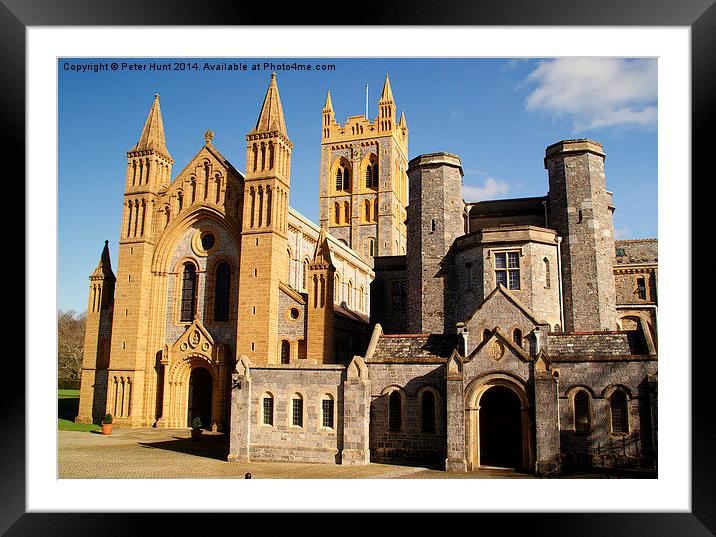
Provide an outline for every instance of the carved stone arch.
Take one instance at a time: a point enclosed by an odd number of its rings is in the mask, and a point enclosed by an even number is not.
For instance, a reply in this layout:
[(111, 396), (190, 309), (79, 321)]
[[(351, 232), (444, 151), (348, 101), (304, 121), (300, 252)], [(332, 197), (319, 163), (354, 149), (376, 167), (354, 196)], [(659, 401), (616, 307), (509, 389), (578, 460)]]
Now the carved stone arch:
[[(384, 405), (385, 427), (387, 431), (395, 433), (404, 433), (406, 429), (407, 394), (404, 388), (396, 384), (392, 384), (383, 388), (380, 393)], [(390, 401), (391, 397), (394, 393), (398, 393), (400, 396), (400, 427), (398, 430), (390, 428)]]
[(521, 406), (521, 430), (522, 452), (522, 466), (526, 469), (530, 469), (534, 466), (533, 431), (532, 421), (530, 415), (530, 403), (526, 383), (517, 377), (507, 373), (493, 373), (475, 379), (465, 388), (466, 430), (467, 446), (466, 453), (468, 468), (475, 469), (480, 467), (480, 402), (484, 394), (491, 388), (499, 386), (512, 390), (518, 396)]
[(203, 205), (193, 207), (180, 218), (174, 219), (160, 236), (154, 250), (151, 267), (154, 272), (165, 272), (169, 269), (168, 264), (177, 244), (184, 236), (185, 232), (202, 219), (206, 219), (224, 229), (233, 240), (236, 245), (240, 245), (240, 237), (237, 233), (238, 225), (233, 218), (229, 217), (217, 209)]
[(340, 190), (336, 191), (336, 176), (339, 169), (348, 170), (349, 186), (352, 186), (354, 177), (352, 166), (350, 160), (343, 156), (339, 156), (334, 161), (330, 169), (330, 191), (335, 193), (340, 192), (350, 192), (351, 188), (345, 189), (345, 176), (343, 176), (343, 183), (344, 187)]
[(625, 395), (628, 400), (633, 400), (634, 396), (630, 388), (624, 385), (620, 384), (610, 384), (602, 390), (600, 396), (606, 400), (608, 400), (615, 391), (622, 391)]

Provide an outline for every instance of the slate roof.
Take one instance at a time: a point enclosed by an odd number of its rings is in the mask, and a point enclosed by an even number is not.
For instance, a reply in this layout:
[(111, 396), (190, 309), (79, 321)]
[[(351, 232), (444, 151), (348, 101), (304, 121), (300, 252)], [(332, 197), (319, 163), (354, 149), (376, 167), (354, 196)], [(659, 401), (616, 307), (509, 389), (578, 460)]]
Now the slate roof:
[(640, 240), (615, 240), (615, 264), (642, 263), (658, 263), (658, 239), (642, 239)]
[(453, 334), (446, 335), (440, 334), (405, 334), (401, 335), (381, 335), (370, 362), (395, 363), (444, 363), (458, 346), (460, 336)]
[(349, 319), (355, 321), (368, 324), (370, 320), (369, 317), (359, 312), (349, 309), (346, 305), (344, 301), (339, 305), (334, 305), (334, 315), (338, 315)]

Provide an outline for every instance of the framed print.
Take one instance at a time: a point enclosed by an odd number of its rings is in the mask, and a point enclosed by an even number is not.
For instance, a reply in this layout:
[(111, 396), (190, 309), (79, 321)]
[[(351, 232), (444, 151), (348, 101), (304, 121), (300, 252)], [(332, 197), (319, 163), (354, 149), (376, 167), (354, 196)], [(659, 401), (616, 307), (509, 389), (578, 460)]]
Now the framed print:
[[(546, 535), (710, 535), (714, 533), (713, 416), (708, 395), (708, 355), (695, 359), (691, 323), (708, 317), (693, 305), (709, 303), (709, 148), (716, 76), (712, 55), (716, 10), (709, 2), (572, 4), (568, 13), (549, 0), (528, 6), (458, 3), (407, 12), (386, 4), (380, 26), (291, 26), (293, 20), (272, 20), (273, 27), (244, 26), (262, 21), (258, 5), (239, 15), (222, 2), (199, 15), (190, 3), (175, 3), (163, 10), (133, 9), (131, 1), (106, 8), (65, 3), (5, 1), (2, 7), (3, 125), (15, 135), (7, 147), (13, 178), (6, 182), (8, 206), (25, 207), (27, 256), (7, 250), (17, 260), (3, 271), (15, 289), (25, 281), (27, 316), (25, 361), (7, 360), (9, 389), (4, 416), (15, 428), (3, 440), (2, 529), (10, 534), (95, 533), (99, 523), (121, 533), (140, 526), (144, 532), (183, 528), (186, 516), (222, 513), (223, 524), (245, 523), (250, 512), (321, 512), (475, 513), (480, 519)], [(73, 458), (73, 471), (60, 464), (54, 425), (57, 308), (67, 309), (57, 279), (68, 252), (61, 250), (72, 224), (75, 240), (105, 219), (122, 223), (93, 257), (94, 273), (79, 266), (81, 286), (90, 272), (86, 346), (95, 346), (100, 382), (81, 384), (76, 422), (114, 421), (114, 436), (87, 435), (92, 440), (115, 440), (135, 427), (168, 431), (163, 454), (175, 465), (198, 444), (188, 438), (189, 426), (206, 442), (227, 433), (227, 451), (218, 450), (214, 460), (343, 463), (355, 476), (381, 479), (337, 480), (338, 472), (320, 476), (125, 472), (119, 462), (89, 454)], [(538, 479), (439, 479), (436, 471), (423, 475), (410, 456), (434, 456), (439, 472), (511, 467)], [(369, 84), (349, 109), (329, 74), (313, 79), (287, 65), (331, 64), (356, 86), (362, 69)], [(631, 258), (605, 277), (596, 253), (593, 267), (574, 253), (596, 230), (614, 244), (617, 257)], [(628, 479), (546, 479), (587, 459), (603, 466), (631, 464), (640, 470), (618, 474)], [(506, 170), (531, 151), (531, 171), (548, 177), (549, 196), (483, 170)], [(616, 145), (614, 197), (632, 193), (612, 228), (611, 184), (604, 187), (604, 158)], [(98, 190), (108, 201), (94, 207), (87, 191), (105, 177), (126, 175), (122, 186)], [(451, 264), (456, 288), (416, 276)], [(477, 97), (505, 92), (492, 108), (479, 108), (480, 121), (464, 109)], [(504, 140), (493, 156), (460, 160), (467, 148)], [(568, 99), (576, 92), (595, 102), (578, 118)], [(601, 58), (619, 75), (605, 82), (588, 58)], [(513, 111), (518, 105), (536, 117), (535, 126), (522, 127)], [(364, 463), (391, 464), (398, 455), (407, 470), (375, 466), (372, 474), (360, 472)], [(290, 192), (291, 168), (315, 182)], [(627, 228), (652, 222), (636, 237), (658, 235), (661, 242), (635, 241)], [(150, 362), (133, 366), (127, 355), (152, 347)], [(144, 289), (152, 289), (152, 301), (140, 314), (132, 311)], [(610, 127), (604, 145), (592, 139), (589, 129)], [(536, 149), (530, 144), (532, 128), (551, 141)], [(662, 375), (657, 375), (657, 286)], [(298, 153), (321, 150), (321, 160), (299, 162)], [(427, 238), (417, 249), (408, 240), (412, 227)], [(110, 139), (122, 150), (93, 156)], [(93, 215), (73, 224), (64, 216), (74, 211)], [(453, 225), (454, 233), (437, 246), (431, 241)], [(587, 58), (580, 66), (561, 67), (569, 58)], [(442, 247), (441, 264), (424, 252)], [(232, 84), (243, 72), (245, 88), (234, 92)], [(72, 310), (86, 307), (87, 286)], [(590, 181), (591, 194), (577, 194), (582, 181)], [(407, 151), (414, 120), (416, 150)], [(137, 454), (156, 446), (137, 440)], [(489, 444), (512, 431), (501, 448)], [(60, 178), (77, 177), (73, 191)], [(510, 309), (511, 321), (492, 321)]]

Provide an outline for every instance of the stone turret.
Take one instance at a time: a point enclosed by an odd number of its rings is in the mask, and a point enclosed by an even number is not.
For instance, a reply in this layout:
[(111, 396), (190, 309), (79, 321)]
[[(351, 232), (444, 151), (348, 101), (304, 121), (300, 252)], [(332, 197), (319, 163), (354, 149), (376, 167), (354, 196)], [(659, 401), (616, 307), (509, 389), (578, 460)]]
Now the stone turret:
[(238, 318), (242, 320), (242, 326), (237, 335), (237, 355), (247, 355), (252, 363), (262, 365), (279, 362), (280, 353), (276, 320), (279, 314), (279, 280), (288, 272), (287, 255), (288, 211), (290, 183), (290, 159), (293, 145), (288, 137), (275, 74), (271, 74), (271, 79), (256, 126), (247, 134), (246, 171), (243, 197), (244, 201), (241, 240), (241, 261), (239, 281), (239, 305)]
[(111, 267), (108, 242), (106, 241), (96, 270), (91, 274), (87, 313), (85, 323), (84, 349), (80, 393), (80, 407), (75, 423), (96, 423), (104, 416), (106, 401), (107, 375), (111, 337), (111, 329), (114, 304), (114, 292), (116, 279)]
[(442, 152), (422, 155), (410, 160), (408, 171), (410, 190), (408, 213), (408, 249), (407, 256), (409, 331), (413, 333), (454, 333), (456, 323), (453, 292), (452, 272), (454, 264), (449, 257), (452, 243), (464, 233), (462, 187), (463, 170), (459, 156)]
[(544, 163), (549, 175), (549, 224), (562, 237), (561, 254), (565, 331), (586, 331), (613, 330), (617, 329), (614, 278), (613, 272), (614, 238), (612, 214), (614, 209), (611, 193), (606, 190), (604, 167), (605, 154), (600, 143), (588, 139), (562, 140), (547, 147)]
[(335, 268), (332, 261), (325, 227), (321, 227), (319, 236), (312, 260), (308, 264), (308, 277), (307, 324), (307, 358), (318, 363), (330, 363), (334, 361), (333, 336), (334, 296), (334, 280)]

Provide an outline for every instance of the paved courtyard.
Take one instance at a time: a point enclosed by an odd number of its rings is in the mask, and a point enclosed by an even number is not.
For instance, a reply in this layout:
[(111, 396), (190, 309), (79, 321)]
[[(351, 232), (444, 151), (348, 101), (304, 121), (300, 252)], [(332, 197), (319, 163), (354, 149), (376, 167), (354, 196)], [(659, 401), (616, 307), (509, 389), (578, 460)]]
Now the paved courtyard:
[[(189, 428), (167, 429), (145, 429), (115, 428), (111, 436), (104, 436), (96, 432), (58, 431), (58, 478), (65, 479), (112, 478), (141, 479), (151, 478), (168, 479), (243, 478), (248, 471), (254, 479), (324, 478), (403, 479), (529, 479), (535, 476), (508, 470), (481, 470), (477, 472), (447, 472), (435, 469), (371, 463), (365, 466), (349, 466), (287, 462), (227, 462), (228, 438), (222, 434), (205, 432), (201, 441), (191, 441)], [(561, 476), (565, 478), (603, 478), (616, 476), (598, 473), (592, 474), (577, 473)], [(630, 477), (654, 477), (648, 475)]]
[(361, 478), (374, 479), (415, 478), (531, 478), (532, 476), (516, 472), (495, 470), (470, 473), (447, 473), (443, 471), (416, 467), (379, 464), (371, 464), (364, 466), (349, 466), (284, 462), (227, 462), (228, 438), (222, 434), (205, 432), (201, 441), (191, 441), (189, 429), (141, 429), (115, 428), (111, 436), (104, 436), (95, 432), (58, 431), (58, 476), (65, 479), (110, 478), (142, 479), (149, 478), (197, 478), (243, 478), (248, 471), (254, 479), (321, 478)]

